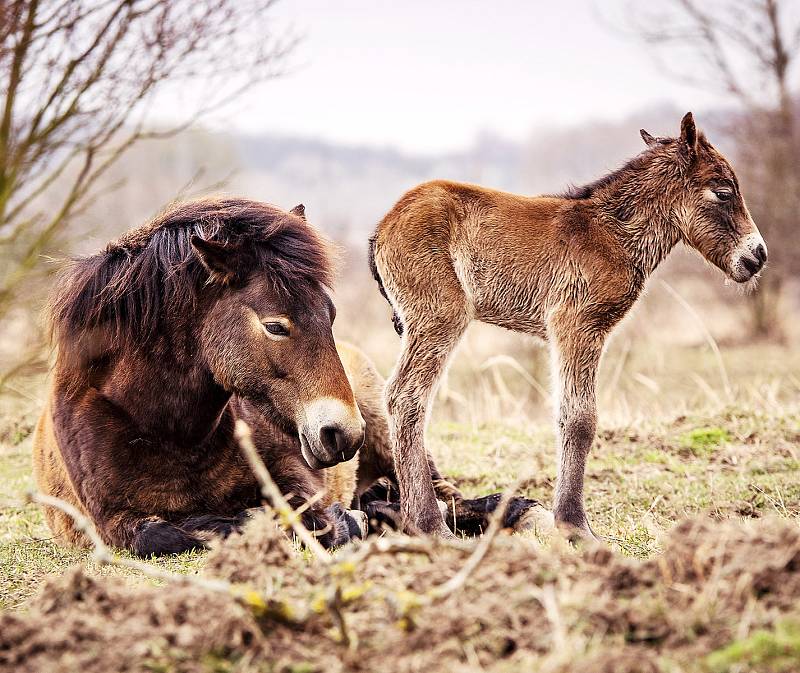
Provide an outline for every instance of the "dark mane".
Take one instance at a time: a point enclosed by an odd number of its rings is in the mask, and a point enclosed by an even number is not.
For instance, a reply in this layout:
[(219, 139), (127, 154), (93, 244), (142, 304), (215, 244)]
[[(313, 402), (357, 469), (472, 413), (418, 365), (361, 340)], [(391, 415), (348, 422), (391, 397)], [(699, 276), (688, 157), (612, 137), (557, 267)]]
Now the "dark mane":
[(621, 177), (625, 176), (637, 170), (643, 166), (650, 155), (650, 151), (647, 150), (626, 162), (623, 166), (611, 172), (592, 182), (582, 186), (571, 186), (564, 192), (560, 196), (567, 199), (587, 199), (592, 197), (600, 190), (615, 182)]
[(331, 286), (333, 271), (328, 245), (322, 237), (301, 218), (270, 205), (244, 199), (223, 198), (191, 201), (171, 207), (150, 222), (126, 233), (97, 254), (72, 260), (59, 277), (50, 307), (51, 329), (59, 345), (86, 332), (102, 328), (104, 339), (124, 347), (140, 347), (147, 344), (158, 331), (164, 318), (178, 319), (194, 308), (209, 275), (190, 243), (192, 235), (237, 247), (245, 265), (254, 271), (263, 270), (277, 291), (291, 296), (317, 291), (322, 286)]

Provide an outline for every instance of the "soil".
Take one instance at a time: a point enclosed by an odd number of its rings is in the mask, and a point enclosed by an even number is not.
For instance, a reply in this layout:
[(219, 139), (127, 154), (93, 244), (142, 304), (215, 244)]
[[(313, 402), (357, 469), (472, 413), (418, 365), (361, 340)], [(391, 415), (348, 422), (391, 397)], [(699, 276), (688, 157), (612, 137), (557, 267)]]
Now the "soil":
[[(424, 543), (416, 553), (377, 551), (355, 561), (347, 548), (329, 569), (316, 565), (283, 534), (269, 515), (263, 515), (211, 551), (203, 575), (237, 583), (228, 594), (188, 585), (147, 586), (124, 583), (118, 578), (89, 576), (80, 566), (47, 581), (26, 612), (0, 613), (0, 669), (20, 673), (138, 671), (184, 672), (263, 671), (336, 673), (340, 671), (524, 671), (596, 673), (671, 673), (675, 671), (717, 671), (708, 656), (756, 631), (800, 618), (800, 529), (791, 522), (769, 518), (745, 522), (697, 518), (680, 522), (663, 541), (663, 553), (643, 562), (623, 557), (598, 544), (577, 551), (555, 538), (547, 548), (525, 536), (498, 535), (481, 564), (459, 589), (437, 601), (429, 591), (450, 579), (465, 563), (477, 544)], [(740, 670), (800, 670), (746, 667)]]

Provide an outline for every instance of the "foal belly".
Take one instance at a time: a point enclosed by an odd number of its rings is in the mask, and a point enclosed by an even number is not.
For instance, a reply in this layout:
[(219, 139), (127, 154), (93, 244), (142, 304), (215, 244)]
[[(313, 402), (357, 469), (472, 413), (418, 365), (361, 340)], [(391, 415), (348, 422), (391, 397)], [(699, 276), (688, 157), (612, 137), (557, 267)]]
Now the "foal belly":
[(495, 264), (485, 262), (475, 264), (469, 278), (470, 290), (467, 296), (471, 302), (474, 317), (483, 322), (544, 338), (546, 334), (545, 321), (546, 294), (534, 279), (522, 272), (507, 268), (503, 269), (495, 268)]

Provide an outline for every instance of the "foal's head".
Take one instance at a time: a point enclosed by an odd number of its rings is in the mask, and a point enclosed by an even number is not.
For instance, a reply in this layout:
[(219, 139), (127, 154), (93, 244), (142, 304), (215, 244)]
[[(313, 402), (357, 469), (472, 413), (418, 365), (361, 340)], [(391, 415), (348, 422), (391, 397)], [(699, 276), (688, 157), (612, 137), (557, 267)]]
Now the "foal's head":
[[(326, 289), (331, 273), (325, 244), (305, 220), (302, 205), (290, 212), (270, 211), (270, 234), (263, 239), (220, 242), (213, 237), (191, 236), (191, 246), (208, 273), (209, 290), (215, 297), (202, 317), (198, 332), (200, 350), (216, 381), (229, 391), (249, 400), (282, 425), (297, 431), (303, 457), (310, 467), (318, 469), (351, 459), (363, 443), (365, 425), (336, 349), (332, 331), (336, 310)], [(257, 203), (254, 208), (267, 208)]]
[(747, 208), (734, 171), (727, 161), (696, 128), (692, 113), (687, 113), (682, 120), (680, 138), (655, 138), (642, 129), (641, 135), (650, 149), (647, 153), (661, 182), (660, 189), (665, 201), (658, 205), (669, 210), (668, 217), (678, 227), (683, 240), (738, 283), (749, 281), (761, 271), (767, 259), (766, 245)]

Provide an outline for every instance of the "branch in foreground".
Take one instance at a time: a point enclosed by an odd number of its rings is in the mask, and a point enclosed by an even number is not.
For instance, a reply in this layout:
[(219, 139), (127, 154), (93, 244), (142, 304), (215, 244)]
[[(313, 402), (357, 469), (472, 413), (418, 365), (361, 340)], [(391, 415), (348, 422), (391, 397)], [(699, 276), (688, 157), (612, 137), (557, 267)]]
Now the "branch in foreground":
[(489, 526), (473, 552), (459, 571), (447, 581), (429, 590), (428, 595), (433, 602), (445, 598), (462, 588), (481, 562), (485, 557), (498, 533), (503, 528), (502, 524), (508, 504), (522, 481), (518, 480), (508, 488), (504, 492), (494, 512)]
[(90, 520), (71, 504), (58, 498), (37, 492), (30, 492), (27, 496), (28, 501), (55, 508), (63, 512), (72, 518), (77, 529), (88, 537), (92, 544), (92, 558), (100, 565), (108, 565), (133, 569), (148, 577), (180, 584), (191, 585), (219, 593), (233, 595), (233, 585), (227, 581), (216, 579), (209, 579), (193, 575), (185, 575), (171, 572), (132, 558), (121, 557), (114, 554), (104, 542)]
[(55, 508), (63, 512), (72, 518), (77, 529), (88, 537), (92, 544), (92, 558), (99, 564), (132, 569), (150, 578), (194, 587), (223, 595), (239, 603), (249, 610), (257, 617), (267, 617), (294, 627), (301, 626), (307, 618), (308, 610), (303, 606), (290, 605), (284, 601), (271, 599), (249, 586), (215, 578), (207, 578), (196, 575), (186, 575), (168, 571), (138, 560), (115, 555), (104, 542), (90, 520), (75, 507), (64, 500), (37, 492), (30, 492), (27, 496), (28, 501)]
[(261, 493), (270, 503), (279, 516), (294, 532), (310, 551), (317, 561), (324, 565), (330, 565), (334, 559), (322, 546), (313, 534), (304, 526), (300, 517), (292, 508), (284, 497), (257, 451), (252, 439), (252, 433), (247, 423), (243, 419), (238, 419), (235, 425), (234, 434), (249, 464), (261, 487)]

